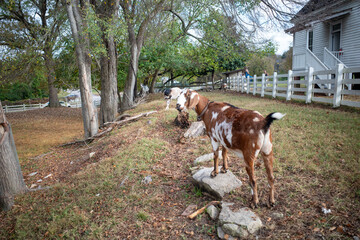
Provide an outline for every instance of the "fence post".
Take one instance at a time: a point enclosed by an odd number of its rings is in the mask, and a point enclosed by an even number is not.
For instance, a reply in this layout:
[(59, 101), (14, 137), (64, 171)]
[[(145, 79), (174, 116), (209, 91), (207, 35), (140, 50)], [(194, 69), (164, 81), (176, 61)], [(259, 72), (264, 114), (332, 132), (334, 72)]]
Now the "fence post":
[(292, 90), (293, 73), (292, 71), (293, 70), (289, 70), (288, 73), (287, 89), (287, 94), (286, 99), (287, 101), (291, 100)]
[(250, 78), (248, 75), (247, 80), (247, 86), (246, 93), (249, 94), (250, 90)]
[(307, 79), (307, 83), (306, 98), (305, 103), (311, 103), (312, 94), (313, 84), (312, 85), (313, 79), (313, 75), (314, 71), (313, 67), (309, 67), (308, 72)]
[(244, 90), (244, 81), (245, 77), (243, 75), (241, 78), (241, 91), (243, 94)]
[(241, 91), (240, 90), (240, 77), (241, 76), (237, 75), (237, 92)]
[(24, 103), (23, 105), (23, 111), (27, 110), (26, 109), (26, 107)]
[(341, 103), (341, 92), (343, 87), (342, 83), (343, 77), (343, 73), (344, 65), (342, 64), (338, 64), (336, 68), (335, 79), (335, 86), (333, 102), (333, 107), (339, 107)]
[(5, 105), (5, 113), (9, 112), (8, 111), (8, 107), (9, 106)]
[(263, 72), (262, 76), (261, 87), (261, 97), (264, 97), (265, 83), (265, 75)]
[(256, 95), (257, 83), (256, 79), (256, 75), (254, 75), (253, 80), (253, 95)]
[(276, 96), (276, 92), (277, 78), (277, 72), (274, 72), (273, 75), (273, 82), (272, 97), (275, 98)]

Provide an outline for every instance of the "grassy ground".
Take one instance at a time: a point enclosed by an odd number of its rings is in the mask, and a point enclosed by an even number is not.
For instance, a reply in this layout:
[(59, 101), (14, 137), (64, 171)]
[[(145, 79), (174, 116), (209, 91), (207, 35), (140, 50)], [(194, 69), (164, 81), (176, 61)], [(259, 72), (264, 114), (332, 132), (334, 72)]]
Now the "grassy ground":
[[(43, 112), (8, 115), (12, 125), (26, 183), (52, 186), (51, 189), (29, 193), (16, 198), (16, 203), (11, 211), (0, 214), (0, 239), (61, 239), (65, 238), (86, 239), (216, 239), (216, 224), (204, 214), (192, 221), (180, 215), (190, 203), (201, 207), (211, 200), (210, 196), (198, 189), (192, 184), (190, 169), (195, 158), (211, 151), (210, 141), (206, 136), (193, 140), (180, 140), (185, 130), (176, 128), (172, 123), (177, 114), (176, 110), (164, 111), (166, 105), (161, 95), (152, 95), (146, 103), (128, 113), (132, 114), (154, 110), (159, 112), (117, 129), (107, 136), (87, 145), (74, 145), (66, 147), (55, 147), (61, 144), (82, 137), (80, 111), (64, 108), (57, 112)], [(233, 93), (203, 93), (212, 100), (228, 102), (236, 106), (256, 110), (265, 115), (277, 111), (288, 114), (283, 120), (275, 122), (272, 126), (275, 157), (276, 197), (277, 205), (271, 209), (266, 207), (267, 191), (266, 174), (263, 165), (256, 170), (261, 205), (255, 210), (266, 226), (256, 234), (262, 239), (349, 239), (360, 234), (360, 111), (349, 108), (332, 109), (323, 105), (306, 105), (259, 98)], [(244, 183), (243, 187), (224, 197), (224, 201), (235, 202), (237, 207), (250, 205), (250, 192), (246, 173), (240, 160), (231, 155), (229, 163), (231, 169)], [(141, 183), (145, 176), (152, 176), (152, 182), (148, 185)], [(273, 212), (285, 214), (283, 218), (273, 218)], [(326, 215), (321, 210), (323, 206), (332, 211)], [(30, 177), (26, 175), (37, 170), (37, 175)], [(190, 118), (195, 122), (195, 115), (192, 111)], [(210, 161), (204, 166), (213, 166)], [(55, 126), (58, 131), (47, 127)], [(43, 178), (51, 173), (51, 178)], [(53, 125), (52, 121), (60, 121)]]

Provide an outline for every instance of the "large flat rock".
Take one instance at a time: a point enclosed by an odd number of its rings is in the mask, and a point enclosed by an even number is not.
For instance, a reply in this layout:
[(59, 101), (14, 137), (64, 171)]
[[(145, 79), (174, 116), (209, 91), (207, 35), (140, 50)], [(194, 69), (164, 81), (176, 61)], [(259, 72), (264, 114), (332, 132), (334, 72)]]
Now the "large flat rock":
[[(222, 199), (226, 193), (228, 193), (238, 188), (242, 185), (242, 183), (232, 172), (228, 170), (227, 173), (219, 173), (216, 177), (212, 178), (210, 177), (211, 171), (212, 173), (213, 168), (203, 168), (197, 172), (192, 176), (195, 183), (196, 184), (207, 191), (211, 194), (218, 198)], [(221, 168), (220, 166), (219, 171)]]
[(184, 137), (187, 138), (194, 138), (205, 134), (205, 125), (203, 121), (199, 121), (197, 122), (193, 122), (188, 130), (185, 132)]

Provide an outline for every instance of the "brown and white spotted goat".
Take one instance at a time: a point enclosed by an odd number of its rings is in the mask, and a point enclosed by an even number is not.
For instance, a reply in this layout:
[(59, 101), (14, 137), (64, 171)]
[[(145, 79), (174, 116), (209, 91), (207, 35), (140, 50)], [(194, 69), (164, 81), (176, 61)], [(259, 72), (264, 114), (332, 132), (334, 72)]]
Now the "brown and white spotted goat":
[(280, 113), (272, 113), (264, 118), (259, 112), (235, 107), (227, 103), (219, 102), (210, 102), (207, 97), (202, 96), (195, 91), (184, 89), (178, 98), (176, 108), (180, 111), (190, 109), (194, 109), (198, 116), (198, 120), (203, 120), (205, 124), (207, 134), (210, 138), (214, 153), (214, 169), (211, 174), (211, 177), (215, 177), (219, 172), (218, 166), (219, 148), (222, 144), (223, 166), (220, 171), (223, 173), (227, 172), (228, 166), (228, 150), (232, 151), (239, 157), (245, 161), (246, 165), (246, 169), (249, 179), (253, 200), (254, 208), (258, 203), (257, 185), (254, 173), (254, 163), (259, 153), (262, 155), (267, 173), (270, 190), (269, 199), (269, 204), (274, 205), (275, 201), (274, 196), (274, 187), (273, 162), (274, 158), (272, 148), (272, 141), (270, 127), (273, 120), (281, 119), (284, 115)]

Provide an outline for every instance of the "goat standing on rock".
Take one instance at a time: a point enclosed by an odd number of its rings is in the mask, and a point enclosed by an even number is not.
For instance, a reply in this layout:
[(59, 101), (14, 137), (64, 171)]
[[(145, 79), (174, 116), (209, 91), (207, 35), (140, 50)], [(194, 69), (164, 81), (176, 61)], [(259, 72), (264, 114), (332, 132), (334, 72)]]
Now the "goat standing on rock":
[(272, 141), (270, 129), (271, 122), (280, 119), (286, 115), (279, 113), (272, 113), (264, 118), (259, 112), (235, 107), (227, 103), (219, 102), (210, 102), (206, 97), (202, 96), (195, 91), (184, 89), (178, 98), (176, 108), (177, 110), (181, 111), (189, 109), (194, 109), (198, 116), (198, 121), (203, 120), (205, 124), (207, 134), (210, 138), (214, 153), (214, 169), (211, 174), (211, 177), (215, 177), (219, 172), (218, 166), (219, 148), (222, 145), (223, 166), (220, 171), (226, 174), (228, 167), (228, 150), (232, 151), (239, 157), (245, 161), (246, 165), (246, 169), (249, 179), (254, 207), (257, 207), (258, 203), (257, 185), (254, 173), (254, 163), (259, 153), (262, 155), (267, 174), (270, 189), (269, 200), (270, 205), (274, 206), (275, 202), (274, 194), (275, 192), (274, 186), (273, 165), (274, 158), (272, 148)]

